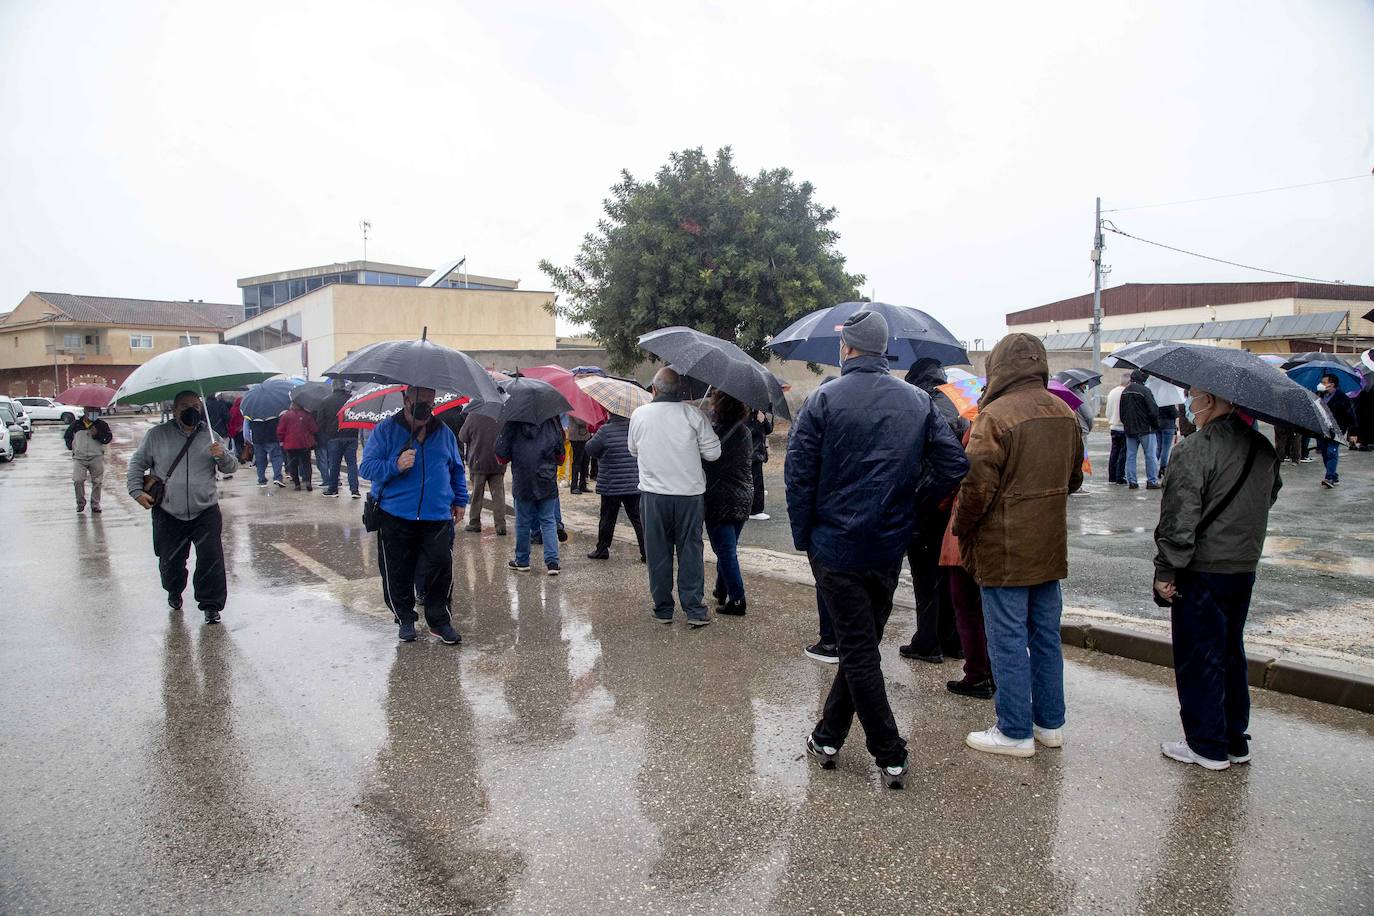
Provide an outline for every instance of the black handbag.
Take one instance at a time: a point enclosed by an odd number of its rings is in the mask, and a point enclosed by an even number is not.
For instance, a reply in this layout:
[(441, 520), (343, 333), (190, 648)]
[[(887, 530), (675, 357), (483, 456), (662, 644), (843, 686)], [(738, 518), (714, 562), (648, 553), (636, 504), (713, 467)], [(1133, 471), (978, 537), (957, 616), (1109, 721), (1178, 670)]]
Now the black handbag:
[[(365, 499), (362, 514), (362, 520), (365, 531), (370, 533), (379, 530), (383, 512), (380, 507), (380, 496), (384, 488), (384, 486), (376, 491), (376, 495), (370, 490)], [(413, 439), (413, 434), (397, 457), (412, 447)]]

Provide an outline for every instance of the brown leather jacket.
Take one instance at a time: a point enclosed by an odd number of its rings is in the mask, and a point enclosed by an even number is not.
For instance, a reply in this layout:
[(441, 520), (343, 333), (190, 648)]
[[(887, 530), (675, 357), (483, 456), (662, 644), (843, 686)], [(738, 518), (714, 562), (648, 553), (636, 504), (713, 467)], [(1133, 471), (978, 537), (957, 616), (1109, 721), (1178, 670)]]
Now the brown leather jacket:
[(953, 534), (958, 537), (964, 565), (982, 586), (1033, 586), (1067, 577), (1067, 495), (1082, 486), (1083, 444), (1074, 412), (1062, 400), (1047, 391), (1048, 361), (1042, 341), (1028, 334), (1011, 334), (999, 341), (987, 360), (987, 383), (966, 451), (971, 466), (961, 488), (953, 522)]

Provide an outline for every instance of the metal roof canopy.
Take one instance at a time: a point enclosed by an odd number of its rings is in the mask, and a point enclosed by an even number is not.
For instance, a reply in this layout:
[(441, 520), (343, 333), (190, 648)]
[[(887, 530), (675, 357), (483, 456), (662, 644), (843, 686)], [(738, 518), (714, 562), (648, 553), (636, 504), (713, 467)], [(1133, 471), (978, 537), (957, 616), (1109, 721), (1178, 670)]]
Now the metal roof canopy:
[(1091, 340), (1091, 334), (1087, 332), (1079, 332), (1077, 333), (1070, 333), (1049, 335), (1044, 338), (1044, 344), (1047, 350), (1073, 350), (1084, 349)]
[(1200, 339), (1211, 339), (1215, 340), (1230, 339), (1252, 339), (1262, 335), (1265, 327), (1270, 320), (1266, 318), (1253, 318), (1222, 321), (1204, 324), (1201, 332), (1196, 336)]
[(1189, 340), (1198, 338), (1203, 326), (1200, 322), (1190, 324), (1184, 324), (1149, 326), (1142, 329), (1140, 339), (1156, 341), (1163, 340)]
[(1126, 329), (1116, 329), (1102, 332), (1102, 340), (1105, 342), (1111, 342), (1130, 343), (1139, 340), (1144, 328), (1128, 328)]
[(1330, 335), (1338, 332), (1348, 319), (1349, 311), (1339, 311), (1272, 317), (1260, 336), (1265, 337), (1286, 337), (1302, 335)]

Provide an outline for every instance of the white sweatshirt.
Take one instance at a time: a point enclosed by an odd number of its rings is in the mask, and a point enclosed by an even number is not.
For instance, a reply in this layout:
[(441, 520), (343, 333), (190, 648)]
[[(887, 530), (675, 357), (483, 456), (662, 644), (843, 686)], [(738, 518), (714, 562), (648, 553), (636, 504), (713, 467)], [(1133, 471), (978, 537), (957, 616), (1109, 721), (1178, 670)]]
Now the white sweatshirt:
[(642, 492), (681, 496), (699, 495), (705, 492), (705, 476), (701, 461), (714, 461), (720, 456), (720, 443), (704, 413), (691, 403), (675, 401), (656, 401), (636, 409), (631, 417), (627, 443), (629, 452), (637, 458), (639, 471), (639, 488)]

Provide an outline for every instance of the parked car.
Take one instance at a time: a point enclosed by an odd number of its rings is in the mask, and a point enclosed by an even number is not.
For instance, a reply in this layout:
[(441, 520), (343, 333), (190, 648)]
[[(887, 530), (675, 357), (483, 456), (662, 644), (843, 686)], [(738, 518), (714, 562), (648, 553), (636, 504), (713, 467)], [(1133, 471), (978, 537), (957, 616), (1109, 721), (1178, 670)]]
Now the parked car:
[(7, 396), (0, 396), (0, 403), (9, 403), (19, 423), (24, 430), (26, 437), (31, 438), (32, 434), (32, 426), (31, 419), (23, 405), (17, 399)]
[(28, 446), (28, 438), (18, 421), (10, 404), (6, 402), (0, 402), (0, 421), (6, 428), (8, 432), (7, 438), (15, 454), (25, 454)]
[(32, 420), (54, 420), (69, 424), (82, 414), (82, 408), (74, 406), (62, 404), (51, 398), (26, 396), (15, 399), (22, 405)]
[(8, 435), (0, 436), (0, 462), (10, 462), (16, 456)]

